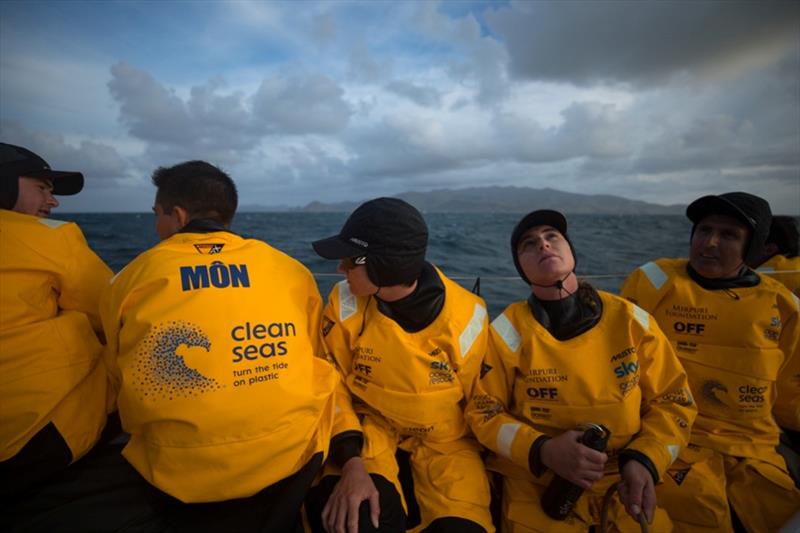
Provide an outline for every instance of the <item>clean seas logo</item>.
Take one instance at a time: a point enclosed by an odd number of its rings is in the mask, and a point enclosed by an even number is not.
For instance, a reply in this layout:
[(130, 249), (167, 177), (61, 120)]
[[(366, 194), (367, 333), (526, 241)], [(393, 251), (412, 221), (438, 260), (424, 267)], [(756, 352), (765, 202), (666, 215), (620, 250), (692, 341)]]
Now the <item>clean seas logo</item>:
[(728, 391), (727, 387), (723, 384), (715, 380), (706, 380), (701, 387), (702, 395), (705, 401), (717, 407), (727, 407), (725, 403), (718, 397), (717, 392), (720, 391), (727, 395)]
[(191, 323), (180, 321), (172, 321), (154, 327), (139, 346), (137, 363), (134, 372), (134, 385), (141, 393), (143, 399), (165, 399), (186, 398), (221, 388), (217, 381), (203, 375), (197, 370), (188, 366), (182, 356), (178, 354), (178, 349), (183, 346), (187, 348), (203, 348), (208, 352), (211, 347), (210, 341), (201, 328)]

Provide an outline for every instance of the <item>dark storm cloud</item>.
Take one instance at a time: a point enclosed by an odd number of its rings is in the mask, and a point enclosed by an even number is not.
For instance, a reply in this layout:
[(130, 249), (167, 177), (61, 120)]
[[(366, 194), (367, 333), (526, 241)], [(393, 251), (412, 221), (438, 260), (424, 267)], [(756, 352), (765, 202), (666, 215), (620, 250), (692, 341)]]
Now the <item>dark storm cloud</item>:
[[(649, 114), (649, 123), (657, 126), (641, 145), (641, 150), (633, 161), (636, 171), (649, 173), (672, 172), (682, 170), (745, 167), (795, 168), (795, 179), (800, 178), (800, 106), (798, 100), (800, 93), (800, 77), (797, 70), (786, 66), (799, 63), (795, 57), (773, 66), (751, 72), (749, 76), (736, 80), (707, 94), (694, 94), (691, 86), (673, 90), (669, 96), (644, 97), (631, 112), (632, 116)], [(681, 112), (681, 120), (675, 120), (679, 108)]]
[(67, 144), (62, 135), (31, 131), (17, 122), (0, 122), (0, 137), (6, 142), (27, 148), (39, 155), (49, 163), (52, 169), (80, 171), (95, 185), (113, 184), (113, 178), (120, 178), (124, 177), (127, 167), (126, 163), (113, 147), (100, 143), (82, 140), (77, 147)]
[(498, 113), (494, 119), (495, 141), (498, 146), (505, 146), (508, 156), (519, 161), (534, 162), (551, 162), (583, 157), (596, 158), (617, 158), (630, 155), (630, 132), (626, 124), (628, 117), (613, 105), (594, 102), (574, 102), (561, 111), (562, 122), (557, 126), (545, 128), (536, 121), (517, 113)]
[(546, 2), (516, 3), (513, 9), (503, 9), (485, 13), (490, 28), (506, 42), (512, 75), (520, 78), (586, 84), (597, 82), (625, 82), (647, 85), (661, 82), (677, 72), (697, 74), (709, 68), (718, 68), (728, 62), (782, 48), (796, 46), (800, 17), (800, 2), (693, 2), (677, 1), (645, 2), (613, 1), (587, 2)]

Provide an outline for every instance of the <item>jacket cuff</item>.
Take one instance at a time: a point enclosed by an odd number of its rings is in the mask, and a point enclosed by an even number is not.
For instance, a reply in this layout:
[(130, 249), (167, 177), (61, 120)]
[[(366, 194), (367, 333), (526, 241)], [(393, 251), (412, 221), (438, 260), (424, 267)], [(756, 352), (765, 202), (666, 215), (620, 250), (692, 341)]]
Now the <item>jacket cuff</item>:
[(659, 478), (658, 473), (654, 464), (648, 456), (637, 450), (626, 449), (619, 452), (618, 463), (619, 471), (622, 472), (624, 466), (631, 460), (635, 460), (644, 466), (652, 476), (654, 485), (659, 482)]
[(350, 431), (341, 432), (331, 439), (329, 458), (337, 467), (341, 468), (350, 459), (361, 455), (363, 443), (363, 437), (361, 431)]
[(539, 477), (548, 469), (541, 461), (541, 449), (544, 443), (552, 437), (543, 434), (534, 441), (530, 448), (528, 459), (529, 469), (534, 476)]

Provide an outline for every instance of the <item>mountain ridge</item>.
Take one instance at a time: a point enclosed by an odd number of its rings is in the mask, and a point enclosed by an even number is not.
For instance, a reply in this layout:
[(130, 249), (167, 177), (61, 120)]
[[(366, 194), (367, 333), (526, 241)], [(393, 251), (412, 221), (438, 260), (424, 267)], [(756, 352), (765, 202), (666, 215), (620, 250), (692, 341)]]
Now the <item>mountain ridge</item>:
[[(660, 205), (613, 195), (603, 194), (593, 195), (567, 192), (551, 188), (536, 189), (528, 187), (506, 186), (489, 186), (458, 189), (437, 189), (425, 192), (415, 191), (406, 191), (392, 196), (405, 200), (424, 212), (459, 213), (492, 213), (496, 212), (513, 213), (524, 213), (537, 209), (550, 208), (559, 210), (569, 214), (682, 214), (685, 206), (681, 205)], [(254, 206), (254, 205), (243, 206), (240, 211), (268, 211), (317, 212), (350, 212), (362, 203), (366, 200), (327, 203), (315, 200), (301, 207), (294, 208)]]

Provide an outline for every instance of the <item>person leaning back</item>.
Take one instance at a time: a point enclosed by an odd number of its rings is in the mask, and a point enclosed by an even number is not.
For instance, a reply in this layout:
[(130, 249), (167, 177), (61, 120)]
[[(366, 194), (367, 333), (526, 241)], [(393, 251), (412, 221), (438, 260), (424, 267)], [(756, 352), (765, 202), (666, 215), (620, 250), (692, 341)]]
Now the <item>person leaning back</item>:
[(327, 452), (333, 424), (333, 393), (340, 377), (320, 346), (319, 323), (322, 303), (312, 274), (297, 261), (261, 241), (241, 237), (229, 229), (237, 204), (237, 191), (231, 178), (217, 167), (202, 161), (191, 161), (154, 171), (156, 231), (162, 242), (137, 257), (118, 274), (102, 297), (101, 313), (108, 344), (106, 359), (122, 423), (131, 438), (122, 455), (151, 486), (155, 509), (170, 529), (184, 531), (292, 531), (297, 526), (302, 501)]
[[(613, 531), (639, 531), (635, 520), (652, 522), (654, 531), (669, 531), (669, 518), (657, 505), (654, 488), (687, 442), (696, 412), (685, 373), (665, 335), (647, 313), (624, 299), (596, 289), (575, 275), (576, 259), (565, 216), (555, 210), (536, 210), (521, 219), (511, 234), (511, 254), (517, 270), (530, 289), (527, 299), (511, 304), (492, 322), (489, 347), (478, 384), (465, 412), (480, 442), (494, 453), (487, 458), (487, 464), (501, 479), (503, 532), (582, 532), (602, 524), (604, 514)], [(619, 496), (603, 496), (618, 485)]]
[(770, 227), (771, 211), (765, 199), (743, 192), (732, 192), (714, 196), (705, 196), (691, 203), (685, 212), (693, 224), (688, 259), (661, 259), (644, 265), (627, 277), (621, 294), (651, 313), (671, 341), (686, 370), (700, 411), (691, 432), (691, 446), (683, 451), (658, 490), (659, 501), (666, 507), (678, 531), (731, 531), (736, 516), (748, 531), (777, 531), (800, 507), (800, 493), (787, 472), (786, 462), (776, 451), (781, 427), (800, 430), (800, 326), (798, 322), (798, 299), (780, 283), (748, 268), (760, 254)]

